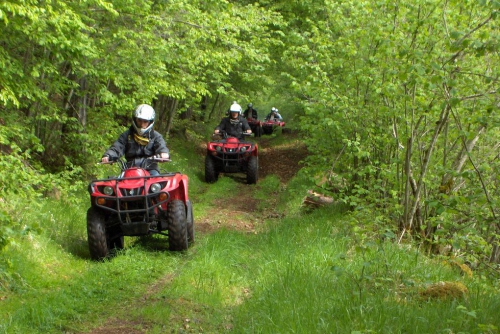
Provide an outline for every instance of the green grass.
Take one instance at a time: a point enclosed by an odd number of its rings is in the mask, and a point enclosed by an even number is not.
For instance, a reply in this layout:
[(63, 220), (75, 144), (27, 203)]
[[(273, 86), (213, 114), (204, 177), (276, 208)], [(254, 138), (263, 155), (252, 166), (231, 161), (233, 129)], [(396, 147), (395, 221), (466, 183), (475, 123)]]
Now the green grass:
[[(299, 177), (282, 186), (277, 177), (271, 174), (254, 186), (247, 186), (230, 177), (222, 177), (216, 184), (206, 185), (199, 170), (203, 159), (194, 155), (184, 159), (181, 154), (168, 166), (190, 175), (190, 195), (194, 203), (195, 221), (210, 220), (215, 204), (222, 206), (236, 194), (247, 191), (260, 202), (256, 213), (261, 225), (257, 234), (222, 228), (210, 234), (197, 234), (197, 242), (187, 253), (168, 253), (166, 238), (161, 236), (146, 239), (126, 238), (126, 249), (110, 260), (100, 263), (90, 261), (86, 241), (85, 213), (88, 205), (85, 189), (70, 203), (45, 199), (28, 205), (20, 201), (11, 201), (11, 212), (21, 212), (17, 223), (24, 234), (0, 253), (0, 333), (82, 333), (107, 324), (108, 319), (118, 319), (119, 323), (151, 333), (478, 333), (498, 333), (500, 326), (500, 297), (493, 283), (479, 276), (467, 277), (441, 261), (424, 256), (408, 245), (398, 245), (368, 229), (370, 216), (364, 221), (356, 221), (341, 207), (332, 206), (305, 213), (300, 206), (308, 181)], [(453, 299), (425, 299), (420, 294), (430, 285), (441, 281), (460, 282), (468, 288), (466, 296)], [(286, 215), (281, 219), (269, 219), (265, 213), (272, 209)]]

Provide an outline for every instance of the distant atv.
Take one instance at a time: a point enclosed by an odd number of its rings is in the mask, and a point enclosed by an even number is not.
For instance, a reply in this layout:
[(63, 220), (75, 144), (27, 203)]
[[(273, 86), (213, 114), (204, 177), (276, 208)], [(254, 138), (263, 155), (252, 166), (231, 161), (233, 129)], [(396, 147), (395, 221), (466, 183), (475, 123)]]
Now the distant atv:
[(247, 118), (247, 121), (255, 137), (261, 137), (261, 136), (263, 132), (262, 126), (262, 122), (257, 119), (251, 118)]
[(246, 179), (248, 184), (255, 184), (258, 180), (258, 145), (255, 143), (228, 136), (226, 132), (222, 132), (222, 139), (209, 142), (207, 145), (207, 152), (205, 162), (205, 181), (208, 183), (213, 183), (217, 181), (220, 173), (246, 173)]
[(192, 205), (188, 197), (188, 177), (178, 172), (163, 173), (157, 176), (151, 176), (146, 169), (148, 165), (154, 162), (166, 162), (171, 160), (152, 157), (142, 158), (141, 167), (132, 167), (130, 163), (120, 159), (108, 163), (119, 163), (122, 173), (116, 177), (94, 180), (89, 185), (88, 190), (90, 194), (91, 207), (87, 210), (87, 227), (89, 251), (92, 259), (101, 260), (109, 256), (110, 252), (124, 247), (124, 236), (143, 236), (153, 234), (160, 234), (168, 236), (169, 249), (173, 251), (182, 251), (187, 249), (189, 244), (194, 242), (194, 222)]
[(269, 135), (273, 133), (276, 128), (281, 128), (285, 127), (286, 123), (283, 121), (278, 120), (280, 119), (270, 119), (263, 122), (262, 121), (262, 126), (263, 134)]

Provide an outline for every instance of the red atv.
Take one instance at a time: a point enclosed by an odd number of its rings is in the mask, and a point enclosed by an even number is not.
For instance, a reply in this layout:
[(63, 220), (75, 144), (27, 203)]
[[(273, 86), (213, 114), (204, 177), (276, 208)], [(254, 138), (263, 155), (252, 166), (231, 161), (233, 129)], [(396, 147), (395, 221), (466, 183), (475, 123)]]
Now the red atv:
[(247, 121), (255, 137), (261, 137), (261, 136), (263, 132), (262, 126), (262, 122), (257, 119), (251, 118), (247, 118)]
[(276, 118), (274, 119), (270, 119), (263, 122), (262, 125), (263, 134), (269, 135), (273, 133), (276, 128), (281, 128), (285, 127), (285, 122), (280, 120)]
[(108, 163), (119, 163), (122, 173), (117, 177), (94, 180), (89, 184), (89, 189), (91, 206), (87, 212), (87, 228), (89, 249), (91, 258), (95, 260), (101, 260), (109, 256), (111, 252), (124, 247), (124, 236), (141, 236), (153, 234), (160, 234), (168, 236), (169, 249), (173, 251), (182, 251), (187, 249), (189, 244), (194, 242), (194, 222), (192, 205), (188, 197), (188, 177), (178, 172), (161, 173), (157, 176), (151, 176), (146, 169), (148, 165), (154, 162), (166, 162), (171, 160), (152, 157), (141, 159), (140, 167), (135, 167), (121, 159)]
[(207, 152), (205, 162), (205, 181), (208, 183), (213, 183), (217, 181), (220, 173), (246, 173), (246, 179), (248, 184), (255, 184), (258, 180), (258, 145), (255, 143), (228, 136), (226, 132), (222, 132), (222, 139), (209, 142), (207, 145)]

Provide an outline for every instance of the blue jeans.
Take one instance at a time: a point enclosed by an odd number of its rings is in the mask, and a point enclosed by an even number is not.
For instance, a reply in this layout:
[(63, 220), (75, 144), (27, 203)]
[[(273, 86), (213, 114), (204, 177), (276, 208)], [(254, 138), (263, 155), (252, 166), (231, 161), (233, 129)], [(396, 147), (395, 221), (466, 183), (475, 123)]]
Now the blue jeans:
[(151, 176), (156, 176), (160, 175), (159, 171), (155, 169), (151, 169), (153, 170), (148, 170), (148, 172), (149, 172)]

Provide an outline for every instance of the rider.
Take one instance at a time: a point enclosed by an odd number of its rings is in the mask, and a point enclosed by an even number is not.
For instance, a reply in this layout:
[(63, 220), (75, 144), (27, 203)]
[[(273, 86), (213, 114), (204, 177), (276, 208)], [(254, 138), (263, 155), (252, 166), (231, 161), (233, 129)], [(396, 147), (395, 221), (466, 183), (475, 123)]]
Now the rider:
[(282, 120), (283, 122), (283, 119), (279, 112), (279, 111), (276, 107), (275, 109), (275, 119), (276, 119), (281, 122)]
[(246, 119), (241, 116), (242, 109), (240, 105), (235, 102), (229, 107), (229, 116), (223, 118), (218, 126), (214, 129), (214, 134), (219, 134), (224, 130), (227, 134), (227, 135), (241, 139), (243, 138), (243, 132), (250, 134), (252, 133), (251, 129)]
[(272, 106), (271, 112), (266, 116), (265, 120), (280, 121), (284, 120), (283, 119), (281, 115), (279, 113), (277, 108), (273, 107)]
[[(104, 164), (125, 155), (127, 162), (133, 162), (133, 165), (139, 167), (144, 158), (159, 155), (160, 159), (169, 159), (169, 150), (166, 145), (165, 141), (161, 134), (153, 129), (155, 118), (155, 111), (149, 104), (140, 104), (132, 114), (132, 124), (128, 130), (121, 134), (119, 138), (114, 143), (104, 154), (101, 160)], [(157, 163), (151, 163), (147, 168), (151, 175), (159, 175)]]
[(253, 108), (253, 104), (251, 103), (249, 103), (247, 108), (244, 112), (243, 114), (246, 119), (251, 118), (256, 120), (258, 119), (258, 115), (257, 110)]

